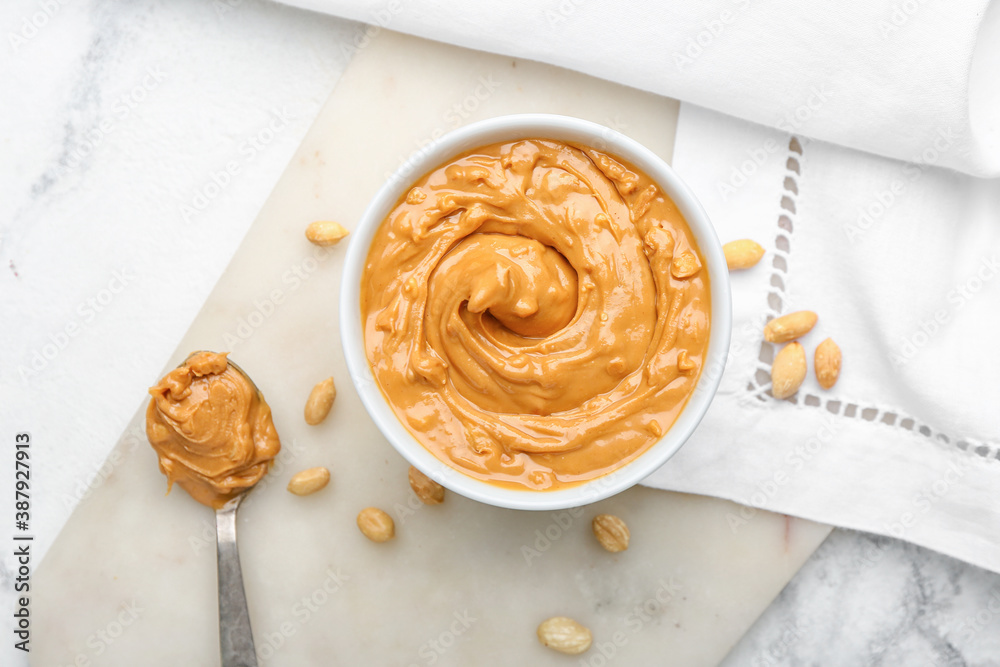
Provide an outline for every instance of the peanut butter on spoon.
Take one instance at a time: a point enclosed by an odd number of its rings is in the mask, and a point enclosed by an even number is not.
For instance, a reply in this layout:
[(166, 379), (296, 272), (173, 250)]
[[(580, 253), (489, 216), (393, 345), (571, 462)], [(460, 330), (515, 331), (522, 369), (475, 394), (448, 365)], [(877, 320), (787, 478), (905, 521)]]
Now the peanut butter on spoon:
[(149, 390), (152, 398), (147, 409), (146, 422), (147, 437), (158, 455), (160, 470), (168, 477), (168, 491), (175, 482), (202, 504), (218, 510), (235, 497), (249, 490), (267, 473), (272, 461), (280, 450), (280, 442), (272, 421), (270, 409), (257, 388), (239, 368), (227, 360), (226, 353), (196, 352)]
[(168, 492), (175, 481), (199, 502), (214, 509), (216, 513), (220, 650), (222, 667), (257, 667), (257, 662), (236, 539), (236, 513), (241, 501), (269, 470), (272, 461), (280, 450), (280, 442), (272, 421), (270, 409), (257, 387), (240, 368), (228, 360), (226, 353), (194, 352), (149, 391), (152, 397), (147, 410), (147, 437), (158, 455), (160, 469), (168, 477)]

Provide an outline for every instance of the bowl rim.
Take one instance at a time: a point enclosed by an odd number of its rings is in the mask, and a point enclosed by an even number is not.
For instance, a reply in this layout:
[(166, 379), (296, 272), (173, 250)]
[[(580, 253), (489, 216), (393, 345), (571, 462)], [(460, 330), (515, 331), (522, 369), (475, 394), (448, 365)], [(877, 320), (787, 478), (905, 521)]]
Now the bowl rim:
[[(490, 118), (457, 128), (415, 151), (382, 185), (365, 210), (350, 237), (340, 286), (339, 311), (341, 341), (349, 374), (367, 412), (391, 445), (412, 465), (447, 488), (466, 497), (494, 506), (524, 510), (557, 510), (589, 504), (610, 497), (638, 483), (659, 468), (685, 444), (706, 413), (718, 389), (729, 352), (732, 321), (729, 274), (721, 244), (708, 215), (692, 191), (663, 159), (635, 140), (606, 126), (574, 117), (551, 114), (515, 114)], [(572, 487), (549, 491), (520, 490), (493, 484), (472, 477), (438, 459), (408, 431), (394, 413), (376, 381), (366, 356), (360, 305), (360, 282), (370, 245), (379, 226), (404, 193), (415, 181), (455, 156), (469, 150), (498, 142), (533, 138), (577, 142), (620, 157), (646, 173), (674, 201), (691, 230), (709, 272), (711, 324), (706, 359), (698, 381), (679, 417), (660, 439), (632, 461), (614, 471)]]

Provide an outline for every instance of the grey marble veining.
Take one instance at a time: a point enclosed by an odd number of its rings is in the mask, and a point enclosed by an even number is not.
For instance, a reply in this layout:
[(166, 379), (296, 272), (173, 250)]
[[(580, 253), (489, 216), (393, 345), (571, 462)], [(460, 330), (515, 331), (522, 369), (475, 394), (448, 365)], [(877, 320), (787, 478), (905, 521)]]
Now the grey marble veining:
[(986, 667), (1000, 664), (1000, 576), (902, 541), (844, 530), (835, 530), (722, 664), (726, 667), (893, 665), (947, 667)]

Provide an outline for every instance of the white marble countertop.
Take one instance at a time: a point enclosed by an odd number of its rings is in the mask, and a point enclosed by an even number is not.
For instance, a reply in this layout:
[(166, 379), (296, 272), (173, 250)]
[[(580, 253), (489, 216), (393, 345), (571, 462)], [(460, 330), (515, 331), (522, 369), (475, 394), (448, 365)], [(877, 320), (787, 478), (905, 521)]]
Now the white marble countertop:
[[(16, 433), (28, 430), (33, 437), (32, 524), (36, 566), (93, 478), (137, 406), (107, 399), (121, 393), (141, 396), (195, 316), (316, 114), (364, 37), (364, 26), (253, 0), (158, 0), (111, 4), (88, 0), (11, 0), (0, 7), (3, 34), (0, 109), (0, 309), (4, 344), (0, 346), (0, 439), (12, 444)], [(837, 530), (727, 659), (726, 665), (1000, 665), (1000, 577), (897, 541)], [(4, 546), (0, 582), (4, 609), (11, 608), (14, 564), (12, 550)], [(20, 664), (5, 620), (0, 664)], [(12, 492), (0, 492), (0, 516), (12, 516)]]

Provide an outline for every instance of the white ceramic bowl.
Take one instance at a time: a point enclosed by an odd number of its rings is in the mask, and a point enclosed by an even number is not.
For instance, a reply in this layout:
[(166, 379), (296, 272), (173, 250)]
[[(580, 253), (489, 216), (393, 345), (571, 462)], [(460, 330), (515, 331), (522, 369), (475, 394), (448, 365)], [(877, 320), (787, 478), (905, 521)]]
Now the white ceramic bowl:
[[(686, 442), (706, 412), (717, 389), (728, 353), (731, 329), (731, 307), (729, 275), (721, 244), (707, 215), (693, 193), (664, 161), (636, 141), (606, 127), (576, 118), (541, 113), (497, 117), (465, 126), (444, 136), (411, 156), (376, 194), (350, 238), (340, 295), (340, 321), (342, 340), (349, 373), (369, 414), (390, 443), (414, 466), (456, 493), (491, 505), (523, 510), (553, 510), (589, 504), (630, 488), (661, 466)], [(581, 143), (623, 158), (650, 176), (677, 205), (694, 235), (709, 272), (711, 296), (711, 326), (706, 361), (696, 387), (681, 415), (660, 440), (637, 458), (613, 472), (577, 486), (551, 491), (516, 490), (487, 483), (469, 476), (439, 460), (422, 446), (396, 417), (377, 384), (366, 357), (360, 308), (361, 278), (369, 248), (377, 229), (403, 194), (422, 176), (463, 152), (483, 145), (526, 138), (543, 138)]]

